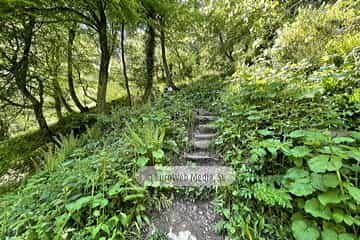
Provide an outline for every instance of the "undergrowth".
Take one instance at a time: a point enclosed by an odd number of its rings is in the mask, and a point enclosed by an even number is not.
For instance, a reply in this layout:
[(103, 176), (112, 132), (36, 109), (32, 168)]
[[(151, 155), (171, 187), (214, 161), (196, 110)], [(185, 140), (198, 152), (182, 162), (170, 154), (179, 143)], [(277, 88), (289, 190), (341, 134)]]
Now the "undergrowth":
[(293, 72), (255, 67), (251, 70), (239, 72), (233, 77), (237, 83), (228, 87), (216, 107), (223, 117), (216, 122), (222, 134), (216, 139), (217, 150), (222, 153), (227, 164), (234, 168), (237, 174), (236, 184), (222, 188), (218, 197), (218, 210), (225, 218), (217, 224), (218, 231), (225, 231), (229, 239), (298, 239), (302, 240), (323, 239), (358, 239), (360, 222), (359, 209), (359, 196), (358, 167), (360, 159), (359, 99), (358, 94), (359, 88), (357, 80), (358, 73), (354, 65), (349, 64), (342, 67), (327, 66), (309, 75), (301, 70)]
[(72, 136), (62, 139), (62, 147), (53, 149), (45, 154), (43, 165), (39, 165), (39, 170), (18, 188), (16, 192), (9, 192), (0, 196), (0, 239), (142, 239), (144, 229), (149, 222), (148, 210), (159, 210), (169, 206), (171, 202), (166, 190), (162, 192), (152, 188), (145, 188), (139, 185), (136, 180), (136, 172), (140, 167), (158, 164), (162, 165), (170, 163), (173, 158), (179, 157), (180, 152), (187, 144), (187, 129), (192, 119), (192, 112), (197, 102), (205, 104), (209, 100), (205, 100), (215, 96), (212, 91), (217, 91), (217, 85), (210, 81), (215, 77), (207, 77), (195, 82), (192, 86), (175, 93), (166, 94), (151, 104), (141, 106), (131, 109), (121, 107), (112, 109), (112, 115), (102, 115), (97, 117), (96, 124), (79, 138)]

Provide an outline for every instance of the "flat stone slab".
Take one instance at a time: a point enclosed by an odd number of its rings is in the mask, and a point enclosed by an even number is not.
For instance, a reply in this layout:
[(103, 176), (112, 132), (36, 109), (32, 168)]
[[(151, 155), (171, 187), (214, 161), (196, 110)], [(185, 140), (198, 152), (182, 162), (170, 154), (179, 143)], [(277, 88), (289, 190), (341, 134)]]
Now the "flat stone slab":
[(211, 141), (207, 139), (202, 139), (204, 140), (197, 140), (193, 141), (193, 147), (197, 149), (204, 150), (210, 149), (209, 148)]
[(217, 161), (216, 157), (214, 156), (210, 156), (212, 155), (207, 152), (195, 152), (191, 153), (186, 153), (184, 154), (184, 158), (191, 161), (207, 161), (212, 160)]
[(200, 133), (195, 133), (194, 136), (195, 139), (199, 140), (208, 139), (212, 139), (216, 137), (216, 134), (214, 133), (204, 133), (206, 134)]
[(217, 118), (216, 116), (208, 115), (197, 115), (195, 118), (196, 121), (199, 122), (208, 122), (216, 120)]
[(147, 240), (151, 235), (157, 229), (166, 234), (170, 240), (222, 240), (221, 236), (215, 232), (215, 226), (219, 218), (214, 211), (215, 207), (213, 201), (201, 201), (193, 202), (185, 200), (175, 200), (172, 207), (161, 212), (161, 217), (155, 217), (152, 222), (152, 226), (146, 238)]
[(217, 115), (204, 109), (195, 109), (194, 111), (199, 115), (208, 115), (211, 116), (209, 115), (213, 116)]
[(209, 133), (215, 133), (216, 131), (216, 127), (214, 125), (206, 124), (202, 124), (198, 125), (199, 134), (200, 133), (204, 134)]

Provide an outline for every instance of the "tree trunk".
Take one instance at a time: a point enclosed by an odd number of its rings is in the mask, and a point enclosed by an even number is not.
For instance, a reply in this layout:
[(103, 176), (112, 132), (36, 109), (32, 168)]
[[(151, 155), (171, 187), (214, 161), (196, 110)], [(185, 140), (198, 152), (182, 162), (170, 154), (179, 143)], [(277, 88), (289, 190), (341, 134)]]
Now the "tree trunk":
[(110, 52), (108, 44), (107, 31), (107, 21), (103, 4), (100, 1), (100, 11), (100, 21), (98, 26), (98, 30), (100, 46), (101, 53), (100, 64), (99, 78), (98, 82), (97, 97), (97, 111), (100, 113), (105, 111), (106, 99), (107, 86), (109, 73), (108, 72), (110, 60)]
[(73, 59), (72, 55), (73, 49), (73, 42), (75, 37), (75, 33), (74, 29), (69, 29), (68, 42), (67, 50), (68, 54), (68, 83), (70, 95), (73, 101), (77, 107), (81, 112), (86, 112), (86, 108), (82, 105), (78, 97), (77, 97), (74, 85), (73, 72)]
[(55, 108), (58, 120), (60, 121), (63, 117), (62, 112), (62, 104), (61, 95), (58, 90), (57, 87), (58, 87), (57, 84), (58, 84), (56, 78), (57, 78), (57, 74), (55, 71), (55, 75), (53, 79), (53, 96), (55, 104)]
[(161, 16), (160, 23), (160, 37), (161, 49), (163, 66), (166, 74), (166, 78), (167, 84), (168, 86), (174, 88), (172, 89), (177, 89), (173, 81), (171, 73), (167, 63), (166, 52), (166, 38), (164, 29), (165, 27), (165, 19), (162, 17)]
[(55, 92), (54, 94), (55, 108), (57, 117), (60, 122), (63, 117), (62, 112), (62, 108), (61, 99)]
[[(40, 128), (49, 139), (52, 139), (52, 134), (49, 128), (44, 115), (42, 107), (44, 102), (38, 100), (35, 96), (34, 97), (27, 88), (26, 82), (29, 65), (29, 60), (30, 50), (32, 43), (33, 34), (34, 34), (33, 30), (35, 25), (35, 21), (34, 17), (30, 17), (28, 24), (24, 25), (24, 30), (23, 34), (24, 38), (24, 48), (21, 60), (15, 64), (14, 69), (14, 75), (16, 84), (18, 88), (26, 99), (30, 101), (34, 112), (35, 116)], [(42, 95), (42, 91), (41, 92)]]
[(125, 48), (124, 43), (125, 25), (126, 24), (122, 23), (121, 32), (121, 51), (122, 57), (121, 55), (123, 68), (123, 73), (125, 81), (125, 85), (128, 97), (128, 102), (130, 107), (132, 107), (131, 92), (130, 92), (128, 76), (127, 75), (127, 67), (125, 57)]
[[(147, 26), (146, 34), (145, 47), (145, 56), (146, 74), (146, 78), (145, 89), (143, 97), (143, 102), (147, 102), (152, 93), (153, 80), (154, 72), (154, 65), (155, 49), (156, 45), (155, 36), (155, 30), (151, 23), (148, 23)], [(149, 7), (149, 8), (146, 9), (148, 19), (150, 20), (154, 20), (156, 16), (153, 9)]]
[(64, 96), (61, 88), (57, 80), (55, 78), (54, 82), (54, 86), (55, 90), (56, 91), (58, 96), (59, 96), (61, 103), (65, 108), (68, 112), (73, 113), (75, 112), (71, 107), (66, 100)]

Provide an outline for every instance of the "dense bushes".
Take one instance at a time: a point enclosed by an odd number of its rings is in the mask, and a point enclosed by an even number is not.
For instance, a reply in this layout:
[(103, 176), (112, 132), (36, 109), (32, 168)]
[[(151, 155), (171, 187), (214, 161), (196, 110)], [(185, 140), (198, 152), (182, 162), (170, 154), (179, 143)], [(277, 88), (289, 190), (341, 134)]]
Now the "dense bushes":
[[(359, 204), (357, 194), (359, 190), (357, 165), (359, 156), (360, 133), (358, 116), (360, 100), (355, 97), (358, 90), (356, 86), (356, 74), (353, 67), (346, 66), (347, 70), (333, 66), (321, 69), (309, 75), (298, 69), (296, 72), (289, 72), (286, 68), (278, 70), (271, 68), (255, 66), (250, 69), (239, 70), (234, 77), (238, 84), (229, 85), (220, 102), (216, 106), (217, 110), (223, 112), (223, 118), (217, 122), (222, 134), (215, 140), (218, 148), (224, 155), (225, 161), (237, 171), (237, 183), (222, 190), (219, 196), (220, 209), (226, 220), (219, 223), (218, 228), (226, 231), (230, 239), (267, 239), (269, 235), (277, 239), (320, 239), (357, 239), (359, 224)], [(324, 88), (329, 77), (335, 81), (335, 89)], [(340, 82), (346, 87), (341, 87)]]
[(352, 1), (339, 1), (334, 4), (324, 5), (318, 8), (305, 8), (299, 9), (299, 12), (294, 21), (287, 23), (280, 29), (272, 51), (276, 59), (285, 62), (289, 62), (297, 63), (305, 59), (313, 64), (319, 65), (321, 57), (334, 54), (343, 57), (351, 52), (353, 48), (359, 46), (360, 40), (359, 36), (360, 23), (358, 17), (360, 9), (358, 4)]

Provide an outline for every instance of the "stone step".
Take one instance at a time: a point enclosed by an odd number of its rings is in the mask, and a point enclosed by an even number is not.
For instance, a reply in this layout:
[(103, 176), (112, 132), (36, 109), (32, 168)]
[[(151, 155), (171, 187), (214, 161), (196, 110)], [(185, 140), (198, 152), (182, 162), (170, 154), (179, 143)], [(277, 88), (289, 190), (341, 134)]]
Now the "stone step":
[(196, 121), (199, 122), (208, 122), (216, 120), (217, 118), (216, 116), (206, 115), (197, 115), (195, 118)]
[(198, 127), (199, 133), (204, 134), (211, 133), (215, 133), (216, 131), (216, 127), (212, 125), (206, 124), (202, 124), (198, 125)]
[(198, 114), (196, 115), (203, 115), (214, 116), (217, 114), (208, 111), (204, 109), (197, 109), (193, 110)]
[(196, 149), (202, 150), (206, 150), (209, 149), (209, 148), (211, 141), (207, 139), (202, 139), (204, 140), (197, 140), (193, 141), (193, 147)]
[(216, 137), (216, 134), (214, 133), (195, 133), (194, 135), (194, 139), (199, 140), (208, 139), (212, 139)]
[(184, 157), (186, 160), (195, 161), (205, 161), (212, 160), (216, 161), (217, 160), (215, 156), (211, 156), (208, 152), (203, 152), (199, 151), (199, 152), (186, 153), (185, 152)]

